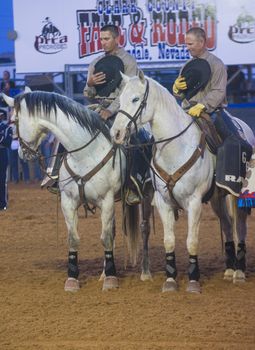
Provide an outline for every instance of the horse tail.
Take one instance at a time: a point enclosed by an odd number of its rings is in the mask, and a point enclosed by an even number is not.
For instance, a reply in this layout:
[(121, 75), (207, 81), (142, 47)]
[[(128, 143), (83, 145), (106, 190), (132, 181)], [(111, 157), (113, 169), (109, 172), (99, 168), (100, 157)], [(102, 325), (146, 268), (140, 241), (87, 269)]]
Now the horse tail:
[(139, 225), (139, 204), (130, 206), (126, 204), (125, 209), (125, 232), (127, 236), (128, 250), (131, 264), (134, 266), (137, 264), (139, 249), (139, 232), (140, 234)]

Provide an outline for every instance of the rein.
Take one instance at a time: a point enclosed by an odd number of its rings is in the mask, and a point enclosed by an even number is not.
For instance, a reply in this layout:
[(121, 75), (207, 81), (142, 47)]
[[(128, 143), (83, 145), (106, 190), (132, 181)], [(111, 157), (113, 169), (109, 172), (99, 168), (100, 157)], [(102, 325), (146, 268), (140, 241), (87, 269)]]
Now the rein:
[[(132, 116), (127, 112), (121, 109), (117, 112), (123, 114), (130, 120), (126, 127), (128, 131), (129, 134), (130, 132), (130, 128), (133, 122), (137, 134), (138, 130), (137, 123), (137, 120), (141, 115), (143, 111), (146, 107), (149, 93), (149, 82), (147, 78), (146, 80), (146, 87), (143, 99), (134, 115), (135, 116)], [(186, 132), (193, 123), (194, 123), (195, 119), (193, 118), (191, 122), (179, 133), (172, 137), (171, 137), (157, 141), (150, 142), (137, 145), (125, 145), (126, 150), (127, 149), (145, 147), (165, 142), (170, 142), (177, 138)]]
[[(204, 152), (206, 144), (206, 134), (202, 131), (200, 139), (199, 144), (191, 156), (180, 168), (176, 170), (174, 174), (169, 174), (156, 163), (155, 159), (156, 147), (154, 147), (153, 152), (153, 156), (152, 160), (153, 162), (153, 166), (149, 165), (154, 175), (158, 176), (165, 182), (170, 196), (179, 208), (180, 207), (174, 197), (172, 192), (174, 187), (176, 183), (195, 163), (199, 157), (203, 157)], [(133, 122), (137, 134), (137, 120), (141, 115), (143, 111), (146, 106), (149, 92), (149, 83), (147, 78), (146, 80), (146, 88), (142, 102), (133, 116), (123, 110), (119, 110), (119, 112), (125, 115), (129, 120), (126, 129), (130, 135), (130, 128)], [(175, 135), (171, 137), (164, 139), (136, 145), (126, 145), (125, 147), (126, 149), (139, 148), (144, 148), (151, 145), (155, 146), (157, 144), (166, 142), (166, 144), (176, 139), (185, 133), (195, 121), (193, 117), (192, 120), (182, 131)]]
[[(15, 118), (15, 124), (17, 129), (17, 133), (20, 143), (22, 150), (22, 152), (26, 152), (24, 154), (30, 155), (30, 153), (33, 157), (40, 158), (44, 158), (41, 153), (40, 151), (32, 149), (27, 142), (22, 139), (19, 132), (19, 119), (17, 118)], [(80, 147), (72, 150), (70, 151), (66, 151), (58, 154), (62, 155), (74, 153), (79, 151), (85, 148), (91, 144), (97, 137), (100, 134), (101, 130), (97, 130), (97, 131), (93, 136), (87, 143)], [(51, 158), (57, 155), (55, 154), (54, 154), (47, 158)]]
[[(19, 118), (17, 117), (14, 122), (16, 127), (21, 149), (25, 157), (26, 158), (31, 160), (36, 159), (40, 160), (39, 161), (40, 168), (44, 174), (45, 172), (46, 174), (45, 165), (45, 158), (38, 149), (36, 150), (35, 150), (25, 141), (23, 139), (20, 135), (19, 128)], [(86, 148), (88, 146), (97, 138), (101, 131), (102, 130), (98, 130), (88, 142), (82, 146), (78, 148), (74, 149), (70, 151), (66, 151), (58, 154), (65, 157), (68, 154), (74, 153)], [(54, 154), (47, 157), (47, 159), (52, 158), (56, 156), (56, 154)]]

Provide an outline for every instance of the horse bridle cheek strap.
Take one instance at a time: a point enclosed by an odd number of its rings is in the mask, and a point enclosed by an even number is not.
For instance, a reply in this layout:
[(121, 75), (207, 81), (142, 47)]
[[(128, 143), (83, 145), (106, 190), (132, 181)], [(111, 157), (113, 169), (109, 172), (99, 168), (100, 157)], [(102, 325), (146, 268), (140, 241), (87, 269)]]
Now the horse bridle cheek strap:
[(26, 142), (21, 138), (19, 130), (19, 120), (17, 110), (16, 112), (15, 125), (16, 127), (18, 138), (22, 151), (26, 157), (26, 153), (28, 155), (32, 155), (33, 158), (39, 158), (39, 159), (41, 163), (41, 153), (37, 150), (32, 149), (27, 142)]
[(66, 169), (72, 178), (74, 179), (78, 186), (80, 201), (80, 205), (82, 204), (85, 210), (86, 218), (87, 216), (87, 212), (89, 211), (94, 214), (95, 212), (96, 207), (95, 206), (91, 207), (89, 204), (85, 194), (85, 185), (101, 168), (115, 155), (116, 149), (117, 148), (113, 147), (110, 150), (99, 164), (85, 175), (84, 176), (80, 176), (74, 173), (72, 169), (70, 167), (67, 162), (67, 155), (64, 156), (64, 164), (66, 168)]
[(195, 150), (191, 156), (174, 174), (170, 175), (156, 163), (155, 158), (156, 147), (155, 149), (154, 147), (153, 154), (153, 164), (156, 170), (164, 181), (165, 181), (170, 197), (174, 199), (175, 203), (176, 201), (173, 196), (172, 192), (175, 185), (180, 178), (193, 166), (198, 159), (199, 157), (203, 157), (204, 152), (206, 143), (205, 140), (205, 135), (204, 131), (201, 135), (200, 141), (198, 146)]
[(130, 130), (130, 127), (132, 124), (133, 123), (135, 127), (136, 133), (138, 132), (137, 123), (136, 123), (138, 118), (140, 117), (144, 109), (146, 108), (149, 91), (149, 84), (147, 78), (146, 81), (146, 87), (143, 99), (140, 104), (135, 114), (132, 116), (128, 113), (125, 111), (120, 109), (118, 112), (123, 114), (130, 120), (128, 124), (127, 125), (127, 130)]

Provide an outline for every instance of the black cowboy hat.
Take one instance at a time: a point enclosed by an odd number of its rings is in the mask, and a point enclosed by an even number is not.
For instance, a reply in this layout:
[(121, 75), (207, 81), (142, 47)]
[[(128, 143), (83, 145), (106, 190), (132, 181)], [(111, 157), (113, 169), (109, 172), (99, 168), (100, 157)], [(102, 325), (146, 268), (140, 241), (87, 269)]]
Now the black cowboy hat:
[(103, 72), (106, 76), (106, 81), (104, 84), (96, 85), (95, 87), (97, 94), (97, 95), (106, 97), (110, 95), (120, 84), (122, 78), (120, 72), (124, 72), (124, 65), (122, 60), (118, 57), (114, 55), (109, 55), (105, 56), (96, 63), (94, 73)]
[(204, 59), (197, 58), (192, 60), (184, 66), (184, 67), (182, 71), (180, 75), (184, 77), (187, 84), (187, 88), (184, 92), (183, 90), (184, 97), (188, 100), (192, 97), (197, 94), (197, 92), (204, 88), (207, 84), (211, 76), (211, 69), (209, 63)]

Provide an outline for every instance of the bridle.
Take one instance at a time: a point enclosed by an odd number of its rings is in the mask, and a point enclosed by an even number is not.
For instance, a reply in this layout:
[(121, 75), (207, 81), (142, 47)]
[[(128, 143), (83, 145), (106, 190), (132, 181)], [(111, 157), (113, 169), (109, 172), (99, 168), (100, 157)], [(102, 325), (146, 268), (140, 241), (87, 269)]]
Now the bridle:
[(16, 113), (15, 117), (15, 121), (14, 124), (15, 124), (19, 141), (20, 145), (20, 147), (24, 156), (27, 160), (34, 160), (43, 158), (41, 152), (37, 149), (38, 150), (34, 150), (31, 146), (30, 143), (26, 142), (20, 135), (19, 128), (19, 119)]
[(126, 126), (127, 134), (130, 135), (132, 122), (133, 123), (137, 134), (138, 130), (137, 125), (137, 121), (139, 117), (140, 117), (144, 109), (146, 108), (148, 96), (149, 94), (149, 83), (147, 79), (146, 80), (146, 87), (144, 95), (142, 100), (137, 110), (133, 116), (132, 116), (127, 112), (123, 110), (120, 109), (118, 112), (123, 114), (130, 120)]
[[(127, 133), (127, 139), (129, 138), (131, 131), (131, 127), (132, 123), (135, 125), (136, 135), (138, 131), (137, 124), (137, 120), (141, 115), (143, 111), (146, 107), (149, 93), (149, 83), (147, 78), (146, 80), (146, 87), (144, 95), (142, 100), (137, 110), (134, 115), (135, 116), (132, 116), (127, 112), (121, 109), (117, 112), (123, 114), (130, 120), (127, 125), (126, 127)], [(193, 117), (191, 121), (181, 132), (171, 137), (157, 141), (150, 142), (145, 144), (140, 144), (139, 147), (144, 146), (153, 145), (166, 142), (168, 143), (174, 140), (186, 132), (193, 123), (194, 123), (195, 119)], [(128, 149), (129, 148), (136, 148), (139, 146), (135, 145), (128, 145), (124, 146)]]
[[(31, 160), (39, 159), (39, 161), (43, 163), (42, 160), (44, 157), (41, 152), (37, 149), (38, 150), (34, 150), (28, 142), (24, 141), (24, 139), (20, 136), (19, 127), (19, 119), (17, 115), (16, 114), (14, 124), (15, 124), (19, 141), (21, 150), (24, 155), (26, 159)], [(68, 151), (62, 152), (65, 154), (69, 154), (77, 152), (85, 148), (91, 144), (97, 137), (100, 134), (101, 130), (98, 130), (88, 142), (82, 146), (78, 148)], [(53, 157), (57, 155), (55, 155), (50, 156)]]

